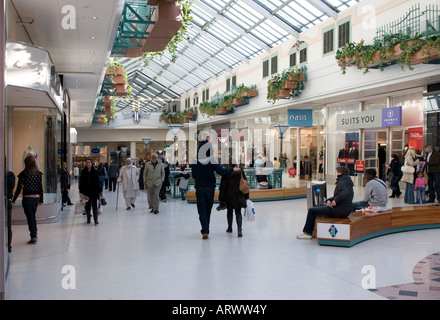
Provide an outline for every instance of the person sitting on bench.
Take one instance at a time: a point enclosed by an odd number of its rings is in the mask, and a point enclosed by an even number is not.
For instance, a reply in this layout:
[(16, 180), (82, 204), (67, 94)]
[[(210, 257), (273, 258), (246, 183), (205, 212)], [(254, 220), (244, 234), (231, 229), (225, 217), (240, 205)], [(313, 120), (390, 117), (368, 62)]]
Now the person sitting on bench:
[(303, 234), (297, 236), (297, 239), (312, 239), (312, 234), (315, 227), (316, 216), (331, 218), (345, 218), (349, 216), (353, 208), (352, 202), (354, 194), (353, 187), (353, 183), (349, 175), (348, 167), (341, 167), (336, 167), (336, 176), (337, 174), (336, 184), (333, 197), (326, 200), (326, 206), (321, 206), (313, 207), (308, 210), (306, 223), (303, 230)]
[(377, 173), (375, 169), (367, 169), (365, 172), (365, 179), (367, 182), (365, 186), (365, 190), (363, 200), (358, 202), (353, 202), (353, 211), (359, 210), (368, 207), (372, 206), (381, 207), (386, 207), (388, 199), (387, 188), (386, 183), (382, 180), (376, 177)]

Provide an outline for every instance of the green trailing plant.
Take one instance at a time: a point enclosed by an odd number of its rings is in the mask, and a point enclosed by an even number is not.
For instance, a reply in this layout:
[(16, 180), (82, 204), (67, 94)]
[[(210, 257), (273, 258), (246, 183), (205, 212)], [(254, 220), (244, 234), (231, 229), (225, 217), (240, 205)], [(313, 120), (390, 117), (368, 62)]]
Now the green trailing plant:
[[(421, 51), (427, 62), (432, 54), (438, 55), (440, 51), (440, 41), (438, 40), (440, 33), (434, 29), (430, 28), (429, 30), (421, 34), (417, 34), (413, 36), (399, 33), (399, 34), (388, 35), (384, 36), (382, 40), (375, 39), (373, 44), (369, 45), (365, 45), (364, 39), (360, 43), (350, 42), (336, 52), (336, 58), (343, 74), (345, 74), (347, 67), (354, 65), (365, 74), (369, 72), (370, 68), (376, 67), (382, 72), (386, 66), (396, 63), (399, 64), (403, 72), (407, 68), (413, 71), (412, 59), (415, 53)], [(400, 55), (396, 53), (397, 49), (401, 50)]]
[(300, 90), (304, 87), (305, 75), (305, 68), (297, 68), (292, 69), (288, 69), (284, 71), (280, 74), (274, 76), (268, 81), (267, 94), (267, 98), (266, 96), (268, 102), (273, 104), (281, 98), (281, 92), (285, 90), (291, 91), (290, 89), (286, 89), (285, 85), (287, 81), (292, 82), (297, 82), (297, 88), (291, 90)]

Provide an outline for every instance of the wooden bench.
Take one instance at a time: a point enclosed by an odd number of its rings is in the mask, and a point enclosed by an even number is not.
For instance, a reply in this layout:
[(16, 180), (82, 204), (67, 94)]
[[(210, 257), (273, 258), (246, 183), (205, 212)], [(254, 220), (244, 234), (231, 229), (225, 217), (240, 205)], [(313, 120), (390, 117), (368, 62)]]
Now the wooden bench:
[(400, 232), (436, 228), (440, 228), (440, 206), (436, 205), (423, 205), (421, 206), (416, 206), (396, 207), (389, 211), (381, 212), (374, 216), (367, 216), (358, 211), (351, 213), (348, 218), (327, 218), (317, 217), (316, 222), (316, 236), (320, 245), (328, 245), (335, 246), (350, 247), (362, 241), (388, 234)]
[[(296, 188), (289, 188), (267, 189), (251, 189), (249, 196), (249, 199), (255, 202), (269, 201), (282, 200), (286, 200), (303, 198), (307, 197), (306, 191), (306, 187), (300, 187)], [(186, 193), (186, 198), (188, 203), (196, 203), (196, 197), (195, 190), (191, 190)], [(214, 197), (214, 202), (218, 202), (218, 197), (219, 191), (216, 189)]]

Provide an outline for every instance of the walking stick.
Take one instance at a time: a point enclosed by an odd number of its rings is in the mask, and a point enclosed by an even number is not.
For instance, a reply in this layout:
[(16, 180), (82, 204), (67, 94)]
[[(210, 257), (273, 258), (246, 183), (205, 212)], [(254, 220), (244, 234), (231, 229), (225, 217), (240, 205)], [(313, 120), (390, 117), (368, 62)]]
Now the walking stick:
[(116, 206), (116, 211), (118, 208), (118, 203), (119, 189), (119, 181), (117, 184), (117, 191)]

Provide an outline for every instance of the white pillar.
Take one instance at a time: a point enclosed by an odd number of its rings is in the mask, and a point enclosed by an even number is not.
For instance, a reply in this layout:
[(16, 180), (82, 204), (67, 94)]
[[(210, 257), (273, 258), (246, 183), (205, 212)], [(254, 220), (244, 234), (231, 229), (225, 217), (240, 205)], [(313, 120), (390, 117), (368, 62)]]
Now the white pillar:
[(130, 158), (134, 159), (135, 157), (136, 159), (136, 142), (130, 142)]

